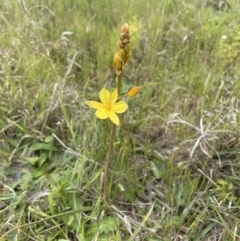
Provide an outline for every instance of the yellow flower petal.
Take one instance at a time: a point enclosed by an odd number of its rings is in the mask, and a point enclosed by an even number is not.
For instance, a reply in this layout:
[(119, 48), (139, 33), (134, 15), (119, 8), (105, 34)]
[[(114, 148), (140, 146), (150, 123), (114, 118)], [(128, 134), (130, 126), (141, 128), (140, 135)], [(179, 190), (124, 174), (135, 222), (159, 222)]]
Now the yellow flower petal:
[(87, 101), (87, 104), (91, 107), (95, 109), (99, 109), (104, 108), (103, 104), (95, 101)]
[(104, 89), (103, 88), (100, 92), (100, 99), (103, 104), (109, 101), (110, 99), (110, 92), (108, 90)]
[(108, 111), (105, 109), (98, 109), (96, 112), (96, 117), (100, 119), (105, 119), (109, 117), (109, 111)]
[(112, 104), (116, 103), (116, 102), (118, 98), (118, 92), (116, 88), (112, 93), (111, 96), (111, 102)]
[(116, 103), (115, 103), (112, 108), (112, 111), (116, 113), (124, 113), (128, 108), (128, 104), (124, 101), (120, 101)]
[(112, 111), (109, 112), (109, 117), (112, 122), (116, 125), (119, 126), (120, 122), (119, 117)]

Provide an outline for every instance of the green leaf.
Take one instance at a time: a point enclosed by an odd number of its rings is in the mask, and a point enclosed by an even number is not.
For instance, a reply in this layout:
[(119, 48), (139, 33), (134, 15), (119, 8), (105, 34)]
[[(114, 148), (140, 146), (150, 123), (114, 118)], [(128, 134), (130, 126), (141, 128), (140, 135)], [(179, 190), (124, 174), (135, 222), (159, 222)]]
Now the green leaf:
[(118, 230), (118, 225), (119, 225), (118, 221), (119, 220), (113, 217), (106, 217), (103, 221), (101, 225), (102, 225), (101, 227), (101, 231), (99, 232), (103, 233), (101, 232), (105, 233), (108, 233), (112, 231)]
[(154, 162), (150, 161), (151, 169), (153, 173), (155, 178), (158, 179), (162, 176), (161, 173), (158, 168)]
[(48, 172), (48, 170), (49, 164), (45, 162), (42, 166), (36, 169), (33, 175), (33, 178), (37, 178), (43, 175)]
[(119, 183), (117, 186), (119, 187), (120, 191), (125, 191), (125, 189), (123, 185)]
[(177, 227), (181, 226), (182, 222), (182, 218), (178, 216), (173, 216), (170, 221), (170, 226)]
[(87, 236), (92, 236), (96, 234), (98, 231), (101, 234), (100, 237), (103, 238), (103, 234), (108, 235), (106, 234), (110, 234), (114, 231), (117, 231), (119, 228), (119, 220), (113, 217), (107, 217), (102, 220), (99, 220), (99, 222), (95, 224), (92, 225), (89, 229), (87, 233)]
[(35, 151), (40, 150), (56, 151), (58, 151), (58, 147), (57, 149), (52, 143), (35, 143), (31, 146), (31, 150)]
[(54, 136), (52, 135), (50, 135), (45, 138), (45, 143), (47, 143), (51, 142), (52, 143), (54, 139)]
[(32, 165), (37, 166), (41, 166), (45, 161), (46, 163), (47, 157), (45, 153), (44, 153), (39, 156), (29, 157), (25, 159)]

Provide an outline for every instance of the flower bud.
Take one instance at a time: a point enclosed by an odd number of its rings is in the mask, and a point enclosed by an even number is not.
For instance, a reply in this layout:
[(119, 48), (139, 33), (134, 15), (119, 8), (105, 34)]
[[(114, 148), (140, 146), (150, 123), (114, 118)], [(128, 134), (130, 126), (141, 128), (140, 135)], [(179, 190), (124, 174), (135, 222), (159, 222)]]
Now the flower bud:
[(128, 23), (126, 23), (122, 26), (121, 31), (124, 33), (129, 33), (129, 27)]
[(122, 62), (119, 56), (118, 51), (116, 54), (115, 52), (114, 59), (114, 65), (115, 69), (119, 71), (120, 70), (121, 72), (122, 68)]
[(125, 49), (126, 53), (130, 52), (130, 48), (129, 44), (128, 44), (124, 46), (124, 51)]
[(128, 61), (129, 63), (129, 61), (131, 57), (131, 53), (129, 50), (128, 53), (125, 49), (121, 48), (118, 52), (118, 56), (120, 60), (123, 64), (124, 66)]
[(133, 97), (137, 95), (140, 91), (140, 87), (134, 87), (130, 89), (127, 94), (129, 98), (130, 97)]
[(124, 62), (126, 56), (126, 52), (122, 47), (120, 50), (119, 48), (118, 55), (118, 56), (121, 62)]
[(125, 55), (124, 64), (128, 63), (131, 57), (131, 52), (128, 52), (126, 56)]

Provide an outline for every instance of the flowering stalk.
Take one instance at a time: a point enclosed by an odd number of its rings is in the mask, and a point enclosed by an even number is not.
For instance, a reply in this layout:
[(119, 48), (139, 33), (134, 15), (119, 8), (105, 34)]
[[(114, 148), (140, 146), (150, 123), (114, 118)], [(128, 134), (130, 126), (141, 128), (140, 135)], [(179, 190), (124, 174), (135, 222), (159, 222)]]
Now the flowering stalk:
[[(108, 177), (110, 162), (113, 154), (113, 150), (114, 140), (116, 132), (116, 126), (120, 126), (120, 121), (117, 114), (123, 113), (128, 109), (128, 105), (125, 101), (121, 100), (121, 90), (122, 76), (122, 72), (125, 66), (131, 58), (131, 54), (129, 45), (130, 43), (130, 39), (129, 26), (125, 23), (122, 27), (120, 37), (117, 43), (117, 51), (114, 56), (114, 65), (117, 75), (116, 79), (117, 85), (115, 90), (111, 93), (105, 89), (100, 90), (100, 102), (92, 101), (87, 101), (88, 105), (96, 110), (96, 117), (100, 119), (105, 119), (109, 118), (111, 121), (111, 129), (109, 142), (109, 146), (104, 170), (103, 183), (104, 200), (106, 205), (110, 204), (109, 203)], [(133, 87), (128, 91), (127, 96), (129, 97), (133, 97), (139, 93), (141, 87)]]
[[(122, 75), (122, 71), (127, 62), (130, 60), (131, 54), (129, 45), (130, 43), (130, 38), (129, 27), (127, 23), (125, 23), (122, 27), (120, 37), (117, 43), (117, 51), (114, 56), (114, 66), (116, 70), (117, 78), (116, 77), (118, 97), (119, 95), (120, 97), (121, 89)], [(116, 126), (112, 121), (111, 126), (111, 130), (109, 143), (109, 147), (106, 161), (105, 165), (104, 180), (104, 198), (106, 203), (108, 203), (108, 176), (110, 161), (113, 154), (113, 148), (114, 140), (116, 132)]]

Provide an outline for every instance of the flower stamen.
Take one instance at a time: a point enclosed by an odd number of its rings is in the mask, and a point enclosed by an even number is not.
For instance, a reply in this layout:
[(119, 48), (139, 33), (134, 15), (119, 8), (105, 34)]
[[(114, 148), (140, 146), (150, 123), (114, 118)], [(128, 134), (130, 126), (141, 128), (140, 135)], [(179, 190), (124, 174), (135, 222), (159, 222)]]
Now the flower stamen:
[(106, 109), (106, 110), (110, 111), (112, 107), (112, 105), (111, 101), (107, 101), (104, 105), (104, 106)]

